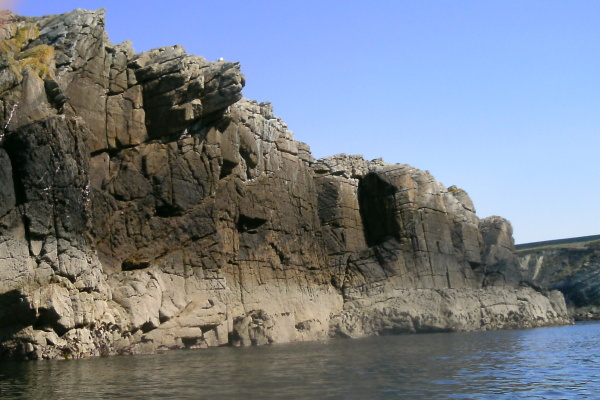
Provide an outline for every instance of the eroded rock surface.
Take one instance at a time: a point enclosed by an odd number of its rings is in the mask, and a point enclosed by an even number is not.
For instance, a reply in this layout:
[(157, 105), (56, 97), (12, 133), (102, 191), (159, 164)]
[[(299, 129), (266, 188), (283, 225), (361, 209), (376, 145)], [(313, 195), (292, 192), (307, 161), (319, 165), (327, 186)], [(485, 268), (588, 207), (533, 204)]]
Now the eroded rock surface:
[(524, 246), (525, 248), (518, 251), (520, 266), (526, 279), (538, 287), (550, 290), (559, 290), (564, 293), (570, 313), (578, 320), (600, 320), (600, 240), (594, 237), (594, 240), (571, 241), (563, 240), (556, 241), (565, 243), (541, 243), (537, 246), (532, 247)]
[(241, 98), (245, 82), (239, 64), (225, 61), (209, 62), (175, 45), (135, 54), (131, 43), (111, 44), (104, 30), (104, 11), (77, 10), (63, 15), (32, 18), (3, 14), (0, 74), (0, 284), (0, 357), (23, 359), (60, 358), (146, 353), (169, 349), (233, 345), (252, 345), (387, 333), (512, 328), (569, 323), (563, 298), (556, 292), (545, 295), (522, 286), (509, 222), (497, 217), (480, 221), (466, 191), (441, 185), (428, 173), (409, 166), (343, 155), (314, 160), (307, 145), (296, 141), (284, 122), (274, 115), (271, 105)]

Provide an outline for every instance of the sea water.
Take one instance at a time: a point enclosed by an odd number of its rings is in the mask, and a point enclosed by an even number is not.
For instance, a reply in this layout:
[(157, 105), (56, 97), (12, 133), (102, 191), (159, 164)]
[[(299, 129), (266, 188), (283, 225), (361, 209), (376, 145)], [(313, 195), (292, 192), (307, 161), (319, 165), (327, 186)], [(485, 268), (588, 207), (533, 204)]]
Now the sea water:
[(600, 323), (579, 323), (572, 326), (525, 330), (463, 333), (448, 333), (377, 337), (352, 340), (337, 340), (244, 348), (216, 348), (204, 350), (175, 351), (157, 355), (111, 357), (79, 360), (0, 363), (0, 399), (397, 399), (600, 399)]

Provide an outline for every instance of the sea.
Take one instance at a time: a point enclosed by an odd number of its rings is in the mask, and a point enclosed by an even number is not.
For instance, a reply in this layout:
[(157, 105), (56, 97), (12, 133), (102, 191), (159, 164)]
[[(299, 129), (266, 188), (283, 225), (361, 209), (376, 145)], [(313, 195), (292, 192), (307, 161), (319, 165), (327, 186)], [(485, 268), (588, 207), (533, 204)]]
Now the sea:
[(570, 326), (523, 330), (425, 334), (347, 339), (241, 348), (226, 347), (201, 350), (175, 351), (154, 355), (120, 356), (75, 360), (0, 363), (0, 399), (311, 399), (600, 399), (600, 322), (583, 322)]

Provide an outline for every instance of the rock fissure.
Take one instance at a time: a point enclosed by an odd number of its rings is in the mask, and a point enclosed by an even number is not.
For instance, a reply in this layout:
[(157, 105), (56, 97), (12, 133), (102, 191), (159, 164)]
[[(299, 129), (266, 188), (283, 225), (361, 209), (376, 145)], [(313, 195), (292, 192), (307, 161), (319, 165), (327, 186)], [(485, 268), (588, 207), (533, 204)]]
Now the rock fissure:
[(104, 11), (77, 10), (63, 15), (34, 18), (11, 17), (6, 24), (8, 35), (31, 23), (40, 33), (28, 46), (45, 45), (54, 58), (45, 59), (43, 71), (57, 80), (46, 81), (31, 67), (22, 67), (15, 82), (0, 82), (1, 126), (5, 126), (0, 152), (0, 244), (0, 358), (43, 359), (148, 353), (166, 349), (263, 344), (394, 333), (455, 331), (541, 326), (569, 323), (564, 301), (558, 292), (541, 293), (517, 284), (522, 281), (509, 222), (498, 217), (479, 220), (465, 191), (439, 185), (429, 173), (409, 166), (341, 154), (315, 161), (307, 144), (296, 141), (285, 123), (273, 114), (272, 105), (242, 98), (245, 79), (237, 62), (212, 61), (186, 54), (181, 46), (162, 47), (135, 55), (131, 43), (111, 44), (104, 31)]

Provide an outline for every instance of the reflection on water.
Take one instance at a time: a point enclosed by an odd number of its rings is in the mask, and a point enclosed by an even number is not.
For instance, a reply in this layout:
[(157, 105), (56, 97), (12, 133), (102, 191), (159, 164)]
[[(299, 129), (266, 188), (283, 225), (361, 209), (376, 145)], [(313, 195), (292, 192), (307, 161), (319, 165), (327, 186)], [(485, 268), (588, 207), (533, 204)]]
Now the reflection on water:
[(245, 399), (279, 398), (284, 399), (394, 399), (572, 399), (595, 398), (600, 392), (600, 323), (584, 323), (568, 327), (513, 331), (444, 334), (428, 334), (319, 342), (249, 348), (224, 348), (195, 351), (181, 351), (149, 356), (127, 356), (80, 360), (19, 363), (0, 363), (0, 398), (7, 399)]

